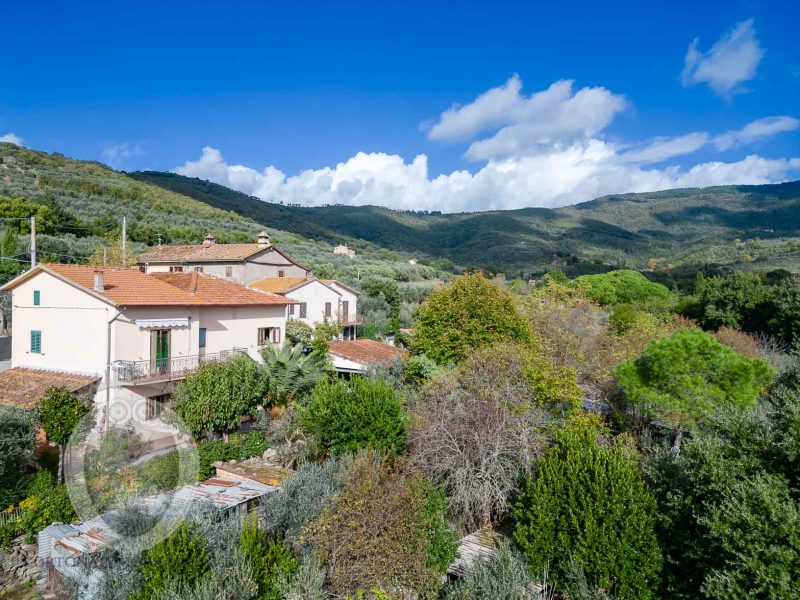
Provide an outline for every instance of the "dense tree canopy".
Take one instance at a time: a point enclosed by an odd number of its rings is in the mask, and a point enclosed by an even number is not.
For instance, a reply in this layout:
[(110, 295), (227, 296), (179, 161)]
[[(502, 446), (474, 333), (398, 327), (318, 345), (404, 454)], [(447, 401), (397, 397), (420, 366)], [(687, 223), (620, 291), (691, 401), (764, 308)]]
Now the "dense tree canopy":
[(653, 598), (659, 579), (661, 556), (654, 530), (656, 504), (639, 471), (631, 450), (623, 439), (609, 440), (598, 434), (598, 419), (578, 418), (556, 434), (555, 442), (525, 480), (518, 498), (513, 502), (512, 509), (515, 524), (514, 540), (526, 555), (532, 574), (536, 576), (548, 570), (555, 585), (564, 585), (575, 563), (604, 589), (621, 598)]
[(627, 303), (642, 303), (655, 300), (668, 300), (672, 295), (669, 289), (662, 285), (648, 280), (645, 276), (638, 272), (630, 270), (618, 270), (596, 275), (585, 275), (575, 278), (574, 283), (582, 292), (585, 296), (603, 305), (609, 305)]
[(762, 360), (745, 358), (707, 333), (694, 329), (679, 329), (669, 337), (651, 342), (638, 359), (624, 362), (617, 369), (617, 380), (631, 405), (643, 414), (651, 418), (661, 419), (680, 427), (690, 426), (710, 413), (714, 408), (727, 405), (751, 409), (774, 375), (770, 366)]
[(487, 280), (479, 273), (459, 276), (450, 283), (432, 292), (415, 314), (414, 334), (412, 340), (412, 349), (417, 353), (423, 354), (441, 364), (456, 362), (464, 358), (470, 349), (483, 347), (506, 341), (530, 341), (531, 334), (527, 323), (518, 311), (512, 294)]
[(650, 474), (659, 504), (659, 536), (666, 560), (663, 597), (682, 599), (709, 598), (795, 598), (800, 587), (800, 460), (800, 369), (796, 368), (781, 377), (768, 396), (762, 410), (752, 412), (730, 409), (720, 411), (683, 444), (679, 455), (667, 450), (656, 453), (652, 461)]

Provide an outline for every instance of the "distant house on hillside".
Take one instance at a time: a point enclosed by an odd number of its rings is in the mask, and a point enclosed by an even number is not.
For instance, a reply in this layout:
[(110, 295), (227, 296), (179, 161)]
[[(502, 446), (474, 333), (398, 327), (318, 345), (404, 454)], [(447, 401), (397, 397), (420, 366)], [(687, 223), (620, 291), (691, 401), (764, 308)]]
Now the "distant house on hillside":
[(296, 277), (305, 278), (311, 275), (310, 271), (296, 262), (270, 242), (269, 234), (261, 232), (256, 243), (246, 244), (218, 244), (210, 233), (202, 244), (188, 245), (169, 245), (159, 246), (139, 256), (138, 263), (140, 270), (147, 274), (162, 272), (198, 272), (245, 285), (266, 277)]
[(351, 258), (355, 258), (356, 254), (355, 250), (350, 248), (345, 244), (341, 244), (334, 247), (333, 253), (337, 255), (345, 255)]

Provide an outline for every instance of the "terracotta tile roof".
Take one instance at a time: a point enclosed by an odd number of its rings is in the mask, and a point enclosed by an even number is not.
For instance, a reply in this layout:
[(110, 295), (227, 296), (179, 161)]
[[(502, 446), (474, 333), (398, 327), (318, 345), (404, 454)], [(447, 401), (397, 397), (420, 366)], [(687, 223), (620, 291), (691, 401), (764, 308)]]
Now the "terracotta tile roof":
[(12, 405), (30, 410), (41, 399), (48, 388), (54, 386), (63, 386), (74, 392), (80, 391), (96, 383), (100, 379), (98, 376), (18, 367), (0, 373), (0, 404)]
[(153, 277), (178, 289), (200, 299), (203, 304), (226, 305), (283, 305), (295, 303), (293, 299), (288, 299), (280, 295), (252, 289), (238, 284), (195, 272), (189, 273), (153, 273), (145, 277)]
[(356, 295), (360, 295), (360, 292), (348, 286), (337, 280), (329, 279), (321, 279), (320, 281), (326, 285), (335, 284), (351, 292)]
[(339, 341), (329, 343), (329, 353), (347, 359), (363, 364), (389, 364), (397, 357), (404, 357), (409, 353), (404, 349), (388, 345), (378, 341), (366, 339), (359, 340)]
[(266, 292), (281, 294), (287, 293), (307, 282), (313, 281), (313, 278), (297, 277), (267, 277), (249, 284), (249, 287)]
[(214, 244), (206, 246), (201, 244), (191, 245), (166, 245), (157, 247), (139, 256), (139, 263), (178, 262), (188, 262), (241, 261), (257, 253), (272, 247), (272, 245), (262, 246), (256, 243), (232, 244)]
[(44, 268), (88, 290), (98, 296), (104, 297), (119, 305), (129, 306), (196, 305), (204, 304), (202, 300), (159, 279), (143, 273), (136, 269), (123, 269), (107, 268), (103, 270), (104, 282), (104, 291), (98, 293), (93, 287), (96, 267), (81, 265), (45, 264)]
[(25, 273), (2, 288), (7, 291), (41, 271), (45, 271), (81, 287), (94, 296), (106, 299), (119, 306), (222, 306), (255, 305), (283, 305), (295, 302), (278, 295), (252, 290), (237, 284), (194, 272), (190, 273), (167, 273), (145, 274), (137, 269), (103, 269), (104, 291), (94, 291), (94, 275), (97, 267), (82, 265), (42, 264)]

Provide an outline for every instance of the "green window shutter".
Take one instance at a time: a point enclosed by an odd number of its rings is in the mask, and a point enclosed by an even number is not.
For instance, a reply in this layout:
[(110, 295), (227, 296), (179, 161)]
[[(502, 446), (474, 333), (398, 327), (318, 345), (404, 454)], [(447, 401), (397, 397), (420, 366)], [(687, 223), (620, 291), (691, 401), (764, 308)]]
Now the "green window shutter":
[(206, 332), (207, 332), (206, 328), (200, 328), (199, 331), (199, 347), (201, 348), (205, 348), (206, 346)]
[(30, 353), (41, 354), (41, 331), (32, 330), (30, 340)]
[(38, 290), (34, 290), (33, 293), (33, 305), (36, 306), (40, 306), (40, 291)]

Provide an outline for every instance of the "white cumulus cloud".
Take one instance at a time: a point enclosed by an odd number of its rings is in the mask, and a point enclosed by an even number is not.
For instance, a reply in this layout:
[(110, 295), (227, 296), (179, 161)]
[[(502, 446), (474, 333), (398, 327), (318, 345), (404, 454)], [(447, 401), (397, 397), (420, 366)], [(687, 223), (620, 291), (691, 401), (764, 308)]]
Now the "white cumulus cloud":
[(616, 114), (625, 109), (625, 99), (601, 87), (583, 88), (574, 93), (572, 81), (564, 80), (555, 82), (545, 90), (527, 96), (521, 95), (522, 81), (515, 75), (503, 86), (489, 90), (465, 106), (455, 106), (444, 112), (429, 131), (429, 139), (444, 141), (462, 140), (490, 130), (495, 130), (491, 136), (473, 142), (465, 154), (474, 161), (536, 153), (555, 144), (568, 144), (578, 139), (589, 138), (608, 126)]
[[(790, 117), (771, 117), (755, 121), (738, 130), (715, 136), (707, 132), (693, 132), (682, 135), (656, 138), (636, 143), (603, 140), (603, 132), (625, 105), (624, 98), (603, 88), (583, 88), (574, 92), (572, 81), (558, 81), (544, 90), (526, 96), (522, 94), (522, 81), (515, 75), (502, 86), (491, 89), (466, 105), (450, 108), (428, 126), (428, 136), (433, 140), (470, 142), (465, 156), (483, 162), (481, 168), (431, 175), (426, 154), (419, 154), (409, 162), (397, 154), (360, 152), (335, 166), (306, 170), (290, 176), (272, 165), (260, 168), (228, 163), (219, 149), (205, 146), (200, 157), (174, 169), (175, 173), (210, 180), (268, 201), (315, 206), (327, 204), (376, 205), (405, 210), (440, 210), (446, 212), (565, 206), (608, 194), (727, 184), (757, 184), (783, 181), (800, 174), (800, 158), (765, 158), (754, 154), (733, 162), (708, 161), (686, 167), (669, 162), (704, 148), (710, 150), (741, 145), (793, 128)], [(495, 100), (503, 110), (492, 105)]]
[(19, 146), (23, 146), (24, 139), (11, 132), (0, 136), (0, 142), (10, 143)]
[(757, 68), (765, 52), (756, 38), (752, 18), (738, 24), (729, 32), (717, 41), (708, 52), (699, 51), (699, 40), (695, 39), (691, 44), (686, 54), (681, 78), (684, 86), (705, 83), (718, 95), (728, 98), (733, 94), (745, 91), (740, 84), (753, 78), (756, 74)]

